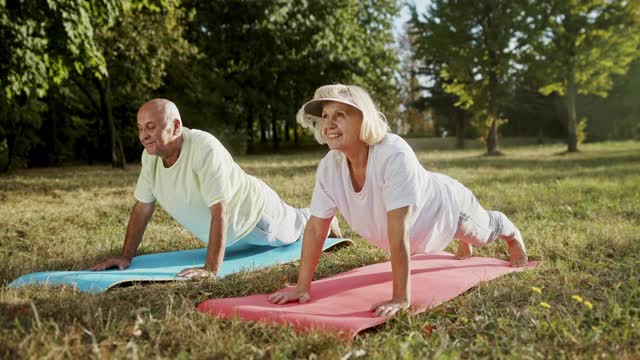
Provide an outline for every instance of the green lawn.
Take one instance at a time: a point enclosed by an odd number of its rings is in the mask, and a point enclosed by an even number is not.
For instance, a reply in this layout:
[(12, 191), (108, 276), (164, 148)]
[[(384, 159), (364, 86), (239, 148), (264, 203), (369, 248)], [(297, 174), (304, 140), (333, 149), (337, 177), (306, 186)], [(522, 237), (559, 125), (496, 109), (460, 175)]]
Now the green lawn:
[[(362, 333), (352, 344), (338, 337), (320, 333), (297, 334), (290, 328), (220, 320), (196, 312), (194, 305), (208, 298), (238, 296), (271, 292), (296, 281), (296, 263), (231, 276), (219, 281), (207, 280), (117, 288), (99, 296), (79, 293), (72, 288), (6, 288), (7, 283), (22, 274), (36, 271), (86, 268), (101, 259), (119, 253), (139, 168), (133, 165), (125, 172), (104, 167), (77, 167), (26, 170), (0, 179), (0, 358), (244, 358), (453, 358), (497, 357), (518, 358), (640, 358), (640, 142), (584, 144), (579, 154), (561, 155), (564, 145), (504, 146), (507, 157), (485, 158), (478, 148), (463, 151), (430, 149), (433, 143), (411, 139), (425, 168), (453, 176), (472, 189), (486, 208), (503, 211), (520, 227), (532, 258), (543, 262), (538, 270), (508, 275), (480, 286), (447, 303), (419, 315), (404, 314), (375, 329)], [(293, 205), (308, 206), (320, 152), (301, 155), (240, 157), (238, 161), (246, 171), (263, 179)], [(172, 221), (163, 211), (155, 212), (139, 254), (201, 247), (201, 243)], [(356, 244), (322, 256), (316, 275), (317, 279), (388, 258), (342, 225), (346, 235), (355, 239)], [(506, 245), (499, 243), (475, 250), (477, 255), (507, 258)]]

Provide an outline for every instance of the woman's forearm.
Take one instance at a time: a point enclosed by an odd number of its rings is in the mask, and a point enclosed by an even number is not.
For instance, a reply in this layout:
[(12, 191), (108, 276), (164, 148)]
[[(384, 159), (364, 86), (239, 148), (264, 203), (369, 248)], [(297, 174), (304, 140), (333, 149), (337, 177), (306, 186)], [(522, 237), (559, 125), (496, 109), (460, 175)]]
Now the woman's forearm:
[(411, 284), (410, 283), (410, 255), (409, 232), (409, 226), (408, 222), (410, 211), (410, 207), (402, 207), (388, 212), (388, 233), (390, 249), (393, 284), (393, 300), (404, 301), (410, 301)]
[(298, 289), (305, 290), (309, 289), (315, 269), (319, 260), (329, 227), (331, 219), (321, 219), (312, 216), (305, 227), (303, 238), (302, 251), (297, 284)]

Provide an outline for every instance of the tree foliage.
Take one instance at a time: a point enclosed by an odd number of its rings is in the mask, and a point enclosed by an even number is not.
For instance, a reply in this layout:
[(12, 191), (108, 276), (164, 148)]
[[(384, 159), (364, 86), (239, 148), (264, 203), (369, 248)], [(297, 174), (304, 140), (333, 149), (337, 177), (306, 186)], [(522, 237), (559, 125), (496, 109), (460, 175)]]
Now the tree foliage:
[(74, 70), (80, 72), (87, 67), (91, 67), (102, 74), (105, 69), (105, 60), (96, 46), (95, 31), (103, 26), (107, 26), (115, 20), (122, 10), (121, 2), (116, 0), (62, 0), (34, 1), (0, 0), (0, 35), (3, 39), (0, 43), (0, 90), (7, 99), (22, 95), (28, 96), (33, 95), (44, 96), (51, 83), (58, 84)]
[(489, 0), (485, 1), (459, 0), (434, 0), (425, 15), (420, 17), (414, 5), (412, 12), (412, 25), (415, 36), (416, 55), (422, 60), (429, 72), (436, 73), (442, 80), (443, 90), (458, 97), (455, 105), (474, 112), (479, 130), (486, 135), (488, 154), (498, 154), (498, 127), (503, 121), (504, 106), (509, 100), (509, 89), (517, 68), (517, 62), (524, 45), (523, 41), (528, 33), (527, 18), (531, 7), (528, 1)]
[[(201, 94), (218, 98), (209, 102), (209, 112), (237, 131), (243, 130), (251, 147), (256, 141), (253, 134), (258, 134), (262, 143), (271, 140), (276, 147), (283, 132), (286, 139), (295, 128), (294, 117), (297, 107), (310, 97), (318, 86), (333, 82), (358, 83), (372, 90), (383, 106), (390, 111), (393, 94), (393, 74), (397, 61), (392, 46), (391, 20), (397, 10), (395, 2), (390, 0), (346, 1), (329, 0), (303, 1), (292, 0), (260, 1), (227, 0), (212, 2), (193, 2), (197, 13), (190, 32), (190, 39), (202, 50), (201, 68), (207, 69), (210, 86), (198, 84)], [(205, 100), (197, 96), (185, 102)], [(205, 114), (192, 114), (201, 117)]]
[(624, 0), (551, 0), (539, 4), (541, 18), (537, 25), (537, 38), (530, 43), (536, 48), (530, 59), (530, 65), (536, 69), (544, 83), (540, 90), (545, 95), (555, 92), (564, 97), (568, 132), (568, 152), (577, 151), (576, 94), (606, 97), (613, 84), (613, 76), (625, 74), (631, 62), (640, 56), (640, 2)]
[[(102, 73), (94, 69), (72, 76), (67, 85), (70, 91), (68, 96), (73, 97), (74, 102), (67, 102), (67, 106), (76, 109), (75, 113), (80, 113), (83, 109), (89, 113), (85, 117), (87, 121), (93, 121), (98, 131), (92, 135), (92, 142), (96, 147), (92, 151), (99, 150), (104, 143), (111, 144), (101, 152), (110, 154), (113, 167), (124, 167), (126, 163), (122, 134), (126, 137), (127, 143), (135, 143), (135, 111), (139, 105), (150, 98), (156, 89), (160, 88), (164, 83), (168, 65), (172, 61), (188, 61), (195, 53), (195, 49), (183, 38), (184, 28), (189, 20), (189, 13), (180, 7), (180, 2), (176, 0), (162, 0), (164, 1), (133, 2), (112, 25), (98, 29), (95, 34), (97, 50), (104, 60), (104, 69)], [(110, 135), (110, 143), (102, 141), (106, 134)]]

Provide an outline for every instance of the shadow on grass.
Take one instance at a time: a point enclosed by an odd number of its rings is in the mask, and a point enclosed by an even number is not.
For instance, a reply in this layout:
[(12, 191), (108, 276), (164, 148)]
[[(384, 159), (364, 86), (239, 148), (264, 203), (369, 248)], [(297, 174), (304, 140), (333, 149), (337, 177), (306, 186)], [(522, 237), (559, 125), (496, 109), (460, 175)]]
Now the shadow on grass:
[(498, 169), (522, 169), (529, 170), (533, 168), (540, 168), (556, 170), (568, 170), (580, 168), (586, 168), (606, 166), (609, 167), (622, 164), (629, 165), (640, 165), (640, 154), (628, 151), (624, 151), (626, 155), (610, 156), (603, 156), (584, 158), (572, 158), (552, 159), (546, 157), (535, 160), (531, 159), (524, 159), (505, 157), (494, 157), (476, 156), (459, 159), (425, 161), (424, 164), (430, 167), (447, 168), (455, 167), (468, 168), (488, 167)]

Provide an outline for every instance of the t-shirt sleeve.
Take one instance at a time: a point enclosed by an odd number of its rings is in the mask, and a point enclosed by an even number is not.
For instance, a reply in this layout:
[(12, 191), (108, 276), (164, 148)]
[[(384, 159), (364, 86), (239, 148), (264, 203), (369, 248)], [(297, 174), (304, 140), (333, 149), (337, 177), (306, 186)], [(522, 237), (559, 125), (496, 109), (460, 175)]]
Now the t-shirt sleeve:
[(198, 164), (193, 164), (200, 184), (200, 191), (205, 203), (210, 207), (224, 200), (229, 200), (231, 196), (230, 177), (230, 168), (231, 164), (224, 160), (224, 153), (217, 154), (212, 145), (211, 149), (207, 149), (198, 160)]
[(335, 202), (327, 188), (327, 184), (326, 179), (328, 174), (323, 162), (320, 163), (317, 171), (315, 184), (311, 202), (310, 211), (311, 215), (322, 219), (326, 219), (335, 216), (337, 209)]
[(421, 166), (413, 154), (409, 152), (400, 152), (389, 158), (383, 171), (383, 184), (382, 188), (385, 211), (389, 211), (407, 206), (412, 206), (418, 204), (419, 190), (419, 170)]
[(141, 160), (141, 169), (140, 173), (134, 192), (134, 196), (139, 202), (146, 203), (153, 203), (156, 199), (152, 192), (155, 166), (155, 157), (153, 158), (145, 153), (144, 151)]

